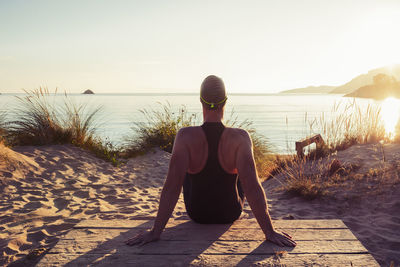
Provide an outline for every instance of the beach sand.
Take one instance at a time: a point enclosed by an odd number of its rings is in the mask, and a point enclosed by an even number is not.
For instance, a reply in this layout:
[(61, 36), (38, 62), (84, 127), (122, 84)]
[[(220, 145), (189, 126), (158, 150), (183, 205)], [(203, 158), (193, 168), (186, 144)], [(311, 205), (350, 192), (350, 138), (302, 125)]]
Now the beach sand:
[[(32, 147), (18, 147), (11, 150), (0, 144), (0, 265), (16, 265), (25, 266), (34, 265), (43, 253), (52, 247), (78, 222), (87, 219), (109, 220), (111, 225), (113, 219), (129, 219), (133, 218), (154, 219), (157, 211), (159, 195), (167, 172), (170, 154), (159, 150), (129, 160), (119, 168), (113, 166), (109, 163), (97, 158), (88, 152), (70, 145), (63, 145)], [(392, 260), (396, 266), (400, 264), (400, 234), (398, 230), (400, 223), (400, 184), (398, 183), (400, 170), (400, 145), (385, 145), (383, 150), (379, 144), (354, 146), (320, 163), (327, 165), (336, 157), (343, 164), (353, 164), (359, 167), (354, 172), (356, 179), (344, 182), (345, 186), (331, 189), (331, 196), (310, 201), (290, 195), (280, 188), (286, 179), (283, 173), (263, 183), (267, 196), (272, 219), (341, 219), (378, 261), (382, 266), (388, 266)], [(188, 218), (185, 211), (182, 195), (173, 213), (173, 218)], [(242, 217), (253, 217), (250, 209), (246, 203)]]

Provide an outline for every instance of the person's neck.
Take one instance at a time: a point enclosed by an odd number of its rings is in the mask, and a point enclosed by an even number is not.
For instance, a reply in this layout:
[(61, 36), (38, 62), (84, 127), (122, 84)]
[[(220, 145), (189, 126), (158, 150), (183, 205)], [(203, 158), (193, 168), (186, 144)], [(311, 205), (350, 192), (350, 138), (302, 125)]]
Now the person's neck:
[(203, 113), (203, 121), (206, 122), (222, 122), (223, 116), (224, 115), (219, 112), (207, 112)]

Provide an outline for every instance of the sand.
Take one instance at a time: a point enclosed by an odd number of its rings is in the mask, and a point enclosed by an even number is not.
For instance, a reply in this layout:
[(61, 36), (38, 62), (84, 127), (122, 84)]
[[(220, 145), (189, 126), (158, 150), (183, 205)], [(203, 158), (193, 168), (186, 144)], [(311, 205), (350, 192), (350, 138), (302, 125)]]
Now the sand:
[[(159, 150), (131, 159), (118, 168), (94, 156), (88, 152), (70, 145), (31, 147), (19, 147), (12, 150), (0, 145), (0, 265), (32, 265), (77, 223), (87, 219), (109, 220), (111, 225), (113, 219), (129, 219), (136, 218), (151, 219), (156, 217), (159, 196), (167, 171), (170, 154)], [(283, 173), (263, 183), (268, 199), (272, 219), (341, 219), (378, 261), (381, 265), (388, 266), (393, 260), (396, 267), (400, 262), (400, 236), (398, 229), (400, 222), (400, 184), (398, 183), (400, 170), (400, 145), (384, 145), (376, 144), (354, 146), (345, 151), (340, 152), (335, 156), (325, 160), (320, 164), (327, 165), (335, 158), (339, 159), (343, 165), (350, 164), (359, 166), (354, 172), (357, 179), (345, 182), (346, 186), (332, 189), (331, 196), (310, 201), (287, 194), (281, 189), (281, 185), (286, 179)], [(173, 214), (173, 218), (188, 218), (181, 196)], [(247, 204), (241, 217), (253, 218), (251, 211)]]

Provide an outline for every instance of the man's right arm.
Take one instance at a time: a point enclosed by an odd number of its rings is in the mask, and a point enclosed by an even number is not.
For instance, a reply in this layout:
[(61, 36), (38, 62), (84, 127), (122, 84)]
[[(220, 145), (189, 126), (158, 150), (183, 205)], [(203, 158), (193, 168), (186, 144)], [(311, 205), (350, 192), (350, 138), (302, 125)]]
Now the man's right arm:
[(238, 149), (236, 155), (236, 164), (241, 184), (248, 202), (257, 221), (265, 235), (266, 239), (281, 246), (295, 246), (296, 244), (291, 238), (290, 236), (285, 233), (282, 234), (275, 231), (273, 227), (271, 219), (269, 215), (265, 193), (260, 183), (258, 178), (254, 159), (251, 139), (248, 133), (243, 130), (239, 130), (240, 140)]

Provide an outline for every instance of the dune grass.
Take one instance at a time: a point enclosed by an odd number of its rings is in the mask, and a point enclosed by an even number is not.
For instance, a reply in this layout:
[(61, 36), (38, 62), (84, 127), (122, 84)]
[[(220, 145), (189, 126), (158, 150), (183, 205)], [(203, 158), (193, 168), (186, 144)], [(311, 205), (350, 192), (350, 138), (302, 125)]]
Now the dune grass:
[(116, 152), (110, 144), (105, 142), (95, 135), (96, 124), (102, 107), (89, 108), (86, 104), (77, 104), (66, 95), (68, 94), (57, 95), (57, 90), (53, 93), (46, 88), (40, 88), (24, 92), (26, 96), (18, 97), (19, 102), (19, 106), (14, 110), (15, 114), (14, 119), (8, 122), (6, 138), (11, 145), (21, 146), (26, 145), (72, 144), (90, 150), (98, 156), (111, 162), (115, 165), (118, 164)]
[(313, 150), (309, 155), (310, 158), (318, 158), (326, 156), (337, 151), (346, 149), (355, 144), (362, 144), (379, 142), (388, 139), (381, 116), (381, 110), (379, 107), (369, 104), (364, 107), (358, 104), (355, 100), (350, 101), (335, 103), (335, 104), (330, 112), (330, 116), (328, 119), (323, 112), (320, 117), (307, 121), (310, 133), (321, 133), (325, 143), (319, 150)]
[(195, 113), (189, 114), (187, 108), (183, 105), (174, 110), (168, 101), (166, 104), (158, 103), (158, 109), (153, 108), (140, 110), (144, 118), (144, 122), (134, 122), (131, 128), (133, 133), (124, 138), (125, 156), (129, 157), (143, 154), (156, 147), (168, 152), (171, 153), (176, 135), (180, 128), (184, 127), (193, 126), (195, 123), (197, 118)]
[[(307, 156), (302, 159), (295, 157), (286, 158), (276, 164), (280, 166), (286, 180), (282, 183), (283, 187), (286, 191), (303, 197), (307, 199), (312, 199), (326, 195), (329, 188), (343, 180), (343, 176), (353, 177), (349, 173), (354, 170), (354, 166), (344, 168), (337, 162), (327, 165), (325, 161), (321, 161), (320, 159), (336, 153), (338, 151), (346, 149), (353, 145), (358, 144), (376, 143), (380, 141), (390, 141), (385, 131), (383, 120), (382, 121), (380, 108), (370, 105), (370, 104), (363, 108), (354, 101), (334, 105), (330, 119), (327, 119), (323, 113), (320, 118), (309, 121), (310, 132), (321, 133), (326, 144), (319, 150), (313, 150)], [(331, 175), (332, 169), (341, 169), (340, 175)], [(341, 175), (342, 179), (338, 179)], [(340, 166), (333, 166), (335, 164)]]

